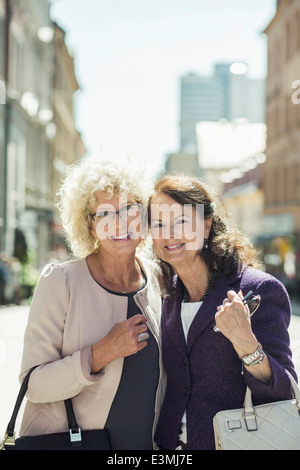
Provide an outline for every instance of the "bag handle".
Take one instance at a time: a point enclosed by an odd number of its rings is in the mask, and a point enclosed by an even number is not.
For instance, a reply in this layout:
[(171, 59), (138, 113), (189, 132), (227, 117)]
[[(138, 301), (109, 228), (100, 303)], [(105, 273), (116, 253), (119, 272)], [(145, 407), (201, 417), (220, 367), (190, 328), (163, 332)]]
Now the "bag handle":
[[(15, 441), (15, 425), (18, 414), (19, 411), (27, 390), (31, 373), (39, 366), (34, 366), (27, 374), (22, 384), (16, 400), (16, 401), (11, 418), (7, 426), (5, 437), (5, 443), (10, 445), (14, 445)], [(71, 442), (73, 447), (78, 447), (82, 445), (81, 440), (81, 431), (77, 423), (71, 399), (64, 400), (67, 416)], [(2, 445), (1, 449), (4, 445), (4, 441)]]
[[(251, 390), (247, 387), (245, 395), (244, 403), (244, 407), (245, 413), (252, 413), (254, 412), (254, 408), (252, 402), (252, 395)], [(300, 407), (300, 391), (297, 383), (292, 375), (286, 369), (286, 372), (290, 380), (293, 391), (294, 397), (299, 405)]]
[[(257, 431), (258, 427), (256, 416), (256, 412), (252, 402), (252, 395), (251, 390), (247, 386), (246, 390), (242, 415), (245, 421), (245, 424), (248, 431)], [(300, 410), (300, 391), (297, 384), (295, 380), (290, 373), (286, 369), (286, 372), (290, 380), (293, 391), (294, 397), (296, 399), (297, 405), (298, 410)]]

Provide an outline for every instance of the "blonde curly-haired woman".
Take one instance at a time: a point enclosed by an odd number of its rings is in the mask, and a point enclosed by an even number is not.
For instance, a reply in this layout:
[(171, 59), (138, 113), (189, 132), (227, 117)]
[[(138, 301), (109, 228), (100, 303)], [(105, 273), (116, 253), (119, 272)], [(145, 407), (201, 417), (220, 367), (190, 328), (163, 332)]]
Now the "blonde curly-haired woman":
[(136, 251), (145, 236), (143, 210), (147, 205), (148, 197), (144, 177), (130, 169), (112, 163), (86, 158), (70, 168), (61, 187), (59, 206), (67, 239), (74, 255), (73, 259), (63, 263), (47, 265), (42, 272), (34, 295), (25, 336), (21, 373), (21, 380), (33, 366), (38, 365), (30, 377), (26, 406), (21, 427), (21, 435), (46, 434), (69, 430), (63, 401), (71, 397), (79, 427), (83, 430), (104, 428), (108, 430), (113, 449), (152, 449), (154, 432), (164, 388), (159, 339), (159, 329), (161, 309), (161, 297), (157, 274), (154, 265), (141, 256), (137, 256)]

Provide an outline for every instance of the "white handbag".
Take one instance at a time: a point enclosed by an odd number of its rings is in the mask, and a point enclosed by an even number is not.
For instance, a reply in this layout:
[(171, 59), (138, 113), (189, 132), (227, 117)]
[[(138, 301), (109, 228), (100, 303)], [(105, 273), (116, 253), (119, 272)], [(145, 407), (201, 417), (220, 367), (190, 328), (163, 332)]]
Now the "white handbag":
[(213, 420), (216, 450), (300, 450), (300, 391), (293, 377), (287, 372), (291, 381), (294, 394), (294, 399), (265, 404), (253, 407), (252, 398), (250, 389), (247, 387), (243, 408), (218, 412), (215, 416)]

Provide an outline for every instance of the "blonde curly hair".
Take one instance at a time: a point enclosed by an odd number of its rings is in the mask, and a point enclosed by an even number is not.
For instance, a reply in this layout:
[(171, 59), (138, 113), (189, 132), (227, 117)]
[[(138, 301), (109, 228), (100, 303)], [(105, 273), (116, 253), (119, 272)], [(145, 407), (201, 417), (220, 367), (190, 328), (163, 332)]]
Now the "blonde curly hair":
[(95, 204), (96, 200), (95, 196), (97, 192), (102, 191), (106, 193), (109, 200), (117, 193), (122, 197), (131, 194), (135, 197), (137, 201), (147, 206), (151, 188), (150, 180), (148, 181), (143, 170), (128, 164), (119, 164), (112, 161), (104, 161), (100, 159), (90, 158), (84, 158), (67, 168), (67, 170), (58, 194), (59, 201), (57, 206), (60, 212), (62, 223), (66, 238), (72, 252), (75, 257), (84, 257), (99, 250), (99, 240), (95, 240), (91, 230), (89, 215)]

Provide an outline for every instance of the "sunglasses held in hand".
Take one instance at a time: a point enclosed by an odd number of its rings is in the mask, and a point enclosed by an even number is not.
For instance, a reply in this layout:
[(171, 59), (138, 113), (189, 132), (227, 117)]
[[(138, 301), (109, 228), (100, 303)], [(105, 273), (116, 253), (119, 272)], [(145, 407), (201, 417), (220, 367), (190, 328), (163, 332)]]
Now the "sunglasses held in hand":
[[(258, 308), (259, 307), (261, 298), (260, 295), (254, 295), (252, 290), (250, 290), (242, 299), (243, 304), (248, 306), (250, 312), (250, 316), (251, 316), (255, 313)], [(215, 325), (214, 324), (213, 330), (216, 332), (220, 332), (220, 329)]]

